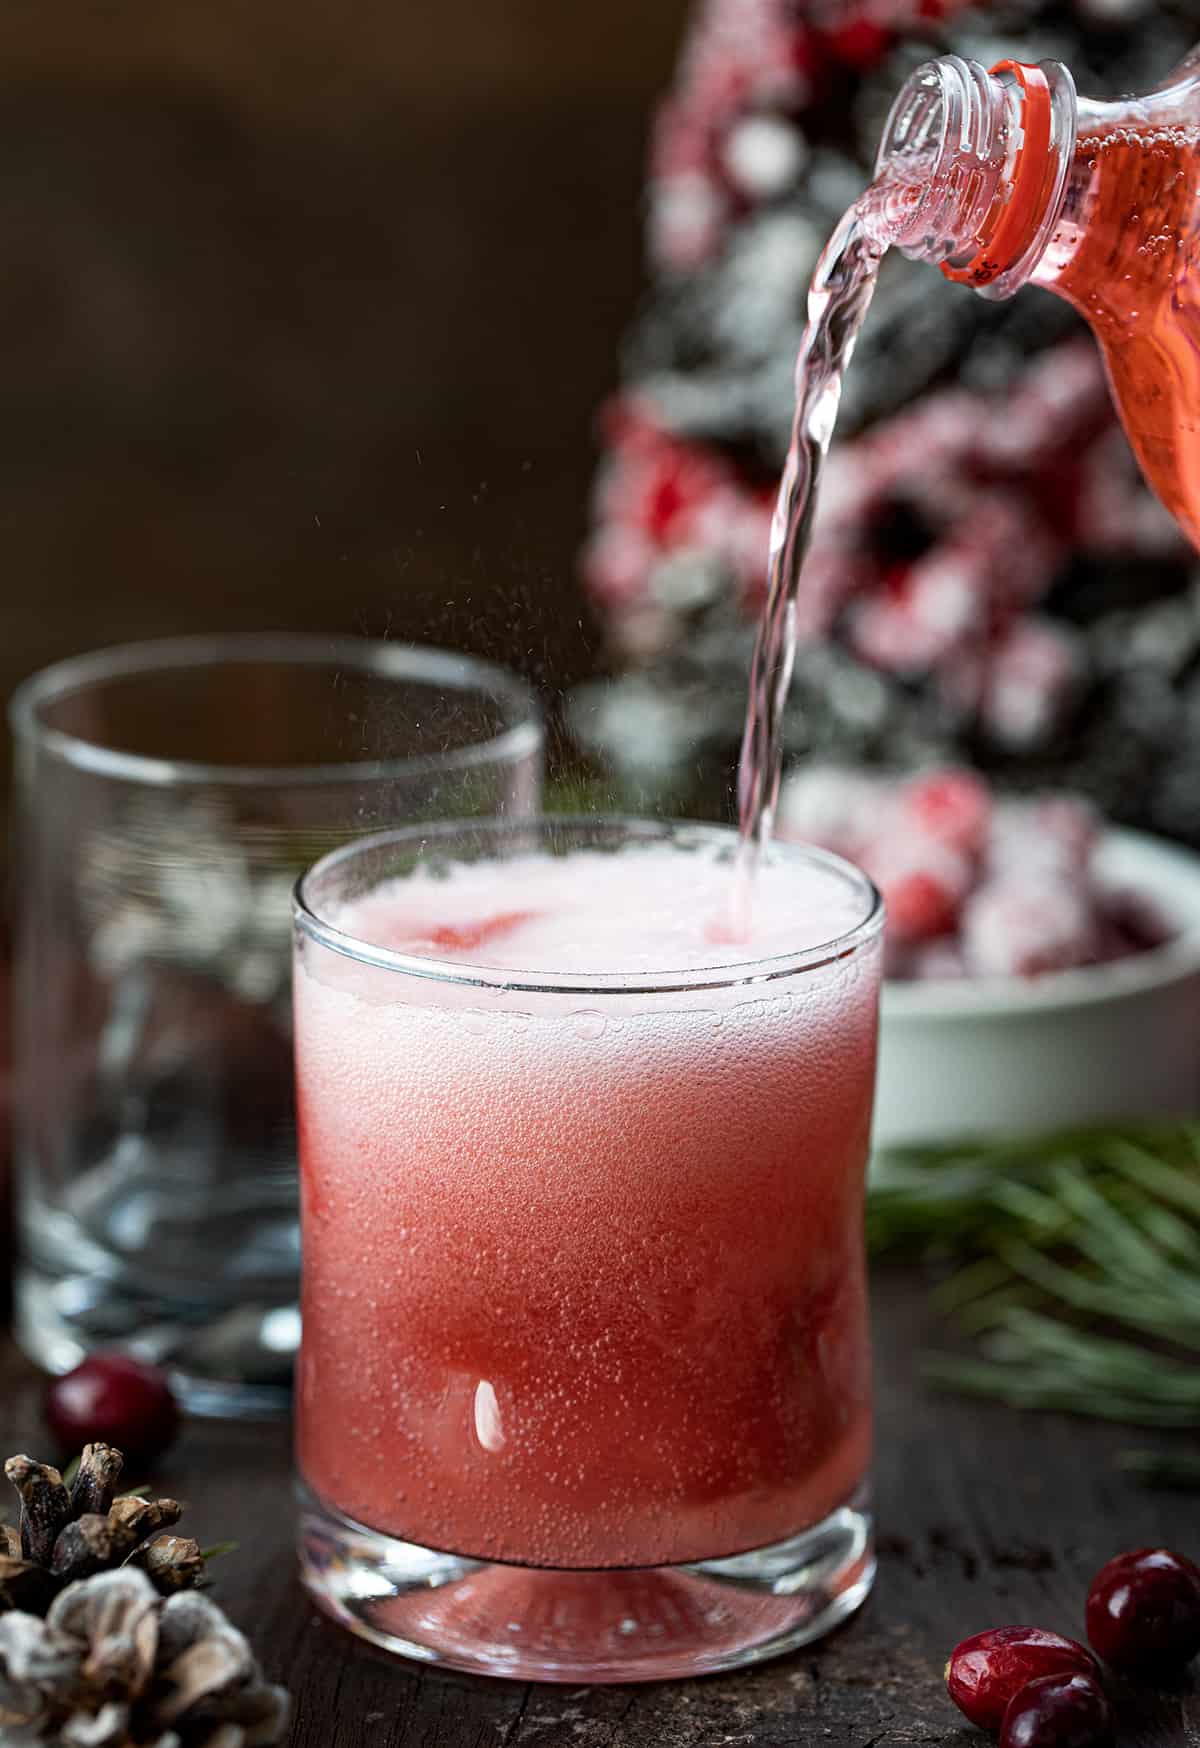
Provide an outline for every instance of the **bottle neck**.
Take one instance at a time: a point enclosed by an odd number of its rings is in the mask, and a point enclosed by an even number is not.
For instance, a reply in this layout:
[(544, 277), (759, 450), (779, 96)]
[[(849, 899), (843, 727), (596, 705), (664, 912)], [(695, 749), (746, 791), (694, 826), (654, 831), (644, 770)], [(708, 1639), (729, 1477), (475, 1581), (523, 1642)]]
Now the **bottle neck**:
[(947, 277), (971, 285), (988, 297), (1008, 297), (1031, 278), (1050, 241), (1063, 204), (1074, 153), (1079, 108), (1070, 71), (1055, 61), (1036, 66), (1004, 61), (992, 69), (950, 54), (922, 65), (909, 79), (894, 103), (880, 148), (867, 212), (882, 238), (909, 257), (939, 265)]

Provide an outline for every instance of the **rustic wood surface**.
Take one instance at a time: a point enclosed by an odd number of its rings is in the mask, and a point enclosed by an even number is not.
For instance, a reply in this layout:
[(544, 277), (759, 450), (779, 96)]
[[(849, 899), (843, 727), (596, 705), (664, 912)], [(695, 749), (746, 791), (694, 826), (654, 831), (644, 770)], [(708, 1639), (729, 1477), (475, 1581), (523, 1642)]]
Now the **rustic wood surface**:
[[(878, 1422), (877, 1492), (881, 1526), (880, 1573), (875, 1594), (858, 1618), (824, 1643), (750, 1673), (688, 1683), (587, 1690), (489, 1682), (411, 1667), (369, 1648), (315, 1614), (297, 1585), (293, 1563), (289, 1436), (285, 1426), (192, 1422), (153, 1480), (187, 1502), (187, 1527), (204, 1542), (232, 1536), (240, 1543), (218, 1572), (217, 1597), (252, 1638), (271, 1677), (289, 1684), (296, 1700), (290, 1748), (792, 1748), (983, 1742), (960, 1723), (943, 1692), (940, 1671), (954, 1641), (987, 1625), (1022, 1619), (1080, 1634), (1083, 1593), (1092, 1570), (1120, 1548), (1161, 1542), (1200, 1551), (1200, 1501), (1194, 1496), (1143, 1491), (1114, 1467), (1114, 1454), (1131, 1443), (1130, 1433), (935, 1396), (919, 1385), (916, 1361), (928, 1334), (921, 1282), (912, 1274), (888, 1271), (875, 1279)], [(1119, 1748), (1200, 1744), (1200, 1691), (1189, 1681), (1174, 1693), (1122, 1692)], [(0, 1418), (6, 1449), (40, 1448), (39, 1379), (10, 1346), (0, 1351)]]
[[(279, 625), (429, 637), (490, 652), (560, 686), (594, 667), (600, 642), (570, 581), (592, 463), (590, 416), (614, 380), (617, 344), (638, 288), (642, 137), (650, 97), (667, 79), (685, 3), (610, 5), (603, 20), (545, 0), (509, 0), (484, 30), (474, 0), (433, 8), (199, 8), (21, 8), (4, 68), (0, 209), (17, 239), (0, 343), (0, 512), (10, 565), (0, 692), (43, 660), (132, 635)], [(1089, 1573), (1118, 1548), (1161, 1541), (1200, 1551), (1200, 1502), (1138, 1489), (1113, 1466), (1130, 1434), (931, 1396), (918, 1385), (915, 1359), (927, 1335), (920, 1280), (900, 1272), (876, 1279), (880, 1582), (864, 1613), (826, 1643), (749, 1674), (674, 1685), (573, 1691), (444, 1676), (387, 1659), (316, 1616), (295, 1582), (287, 1428), (194, 1422), (152, 1480), (187, 1501), (190, 1532), (240, 1542), (218, 1571), (217, 1595), (296, 1699), (291, 1748), (770, 1748), (974, 1742), (942, 1694), (940, 1667), (958, 1637), (1000, 1620), (1029, 1619), (1076, 1633)], [(1172, 1695), (1123, 1694), (1121, 1748), (1200, 1743), (1200, 1699), (1190, 1686)], [(43, 1451), (37, 1374), (0, 1338), (0, 1444)]]

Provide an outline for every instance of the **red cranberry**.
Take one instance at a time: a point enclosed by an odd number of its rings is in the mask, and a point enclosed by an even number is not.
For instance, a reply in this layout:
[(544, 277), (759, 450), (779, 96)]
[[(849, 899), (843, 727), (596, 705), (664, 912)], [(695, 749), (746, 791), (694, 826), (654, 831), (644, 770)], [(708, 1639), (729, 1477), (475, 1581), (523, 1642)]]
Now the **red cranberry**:
[(1032, 1680), (1015, 1694), (1005, 1711), (999, 1748), (1097, 1748), (1112, 1741), (1113, 1725), (1110, 1705), (1097, 1680), (1085, 1674), (1055, 1673)]
[(1183, 1668), (1200, 1650), (1200, 1568), (1190, 1560), (1166, 1548), (1129, 1551), (1114, 1558), (1097, 1573), (1089, 1588), (1086, 1605), (1087, 1635), (1093, 1647), (1107, 1662), (1123, 1670), (1168, 1672)]
[(984, 782), (971, 771), (944, 768), (913, 780), (902, 794), (901, 804), (905, 820), (930, 836), (970, 856), (979, 856), (986, 846), (992, 806), (990, 794)]
[(148, 1460), (162, 1452), (175, 1438), (179, 1423), (179, 1407), (163, 1372), (127, 1353), (99, 1351), (88, 1356), (76, 1369), (49, 1383), (44, 1406), (47, 1423), (63, 1451), (77, 1452), (87, 1442), (102, 1441), (117, 1446), (127, 1458)]
[(1052, 1675), (1075, 1674), (1098, 1680), (1099, 1668), (1088, 1650), (1077, 1642), (1036, 1626), (1018, 1625), (984, 1630), (957, 1645), (945, 1669), (947, 1689), (952, 1700), (971, 1722), (983, 1729), (998, 1730), (1014, 1694), (1038, 1678)]
[(956, 894), (952, 885), (930, 870), (911, 868), (901, 871), (893, 878), (879, 877), (879, 884), (886, 903), (888, 920), (893, 936), (903, 942), (921, 941), (939, 936), (952, 930), (957, 916)]
[(867, 71), (877, 65), (891, 45), (892, 37), (888, 30), (864, 17), (849, 22), (824, 34), (825, 46), (834, 59), (856, 70)]

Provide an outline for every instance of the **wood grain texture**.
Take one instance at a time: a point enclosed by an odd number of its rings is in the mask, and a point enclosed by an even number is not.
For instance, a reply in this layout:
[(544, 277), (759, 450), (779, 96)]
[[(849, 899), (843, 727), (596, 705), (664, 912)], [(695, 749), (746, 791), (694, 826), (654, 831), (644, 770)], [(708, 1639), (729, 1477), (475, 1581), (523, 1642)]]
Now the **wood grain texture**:
[[(915, 1361), (926, 1334), (921, 1283), (913, 1275), (891, 1271), (875, 1279), (878, 1426), (877, 1488), (881, 1527), (880, 1574), (876, 1593), (858, 1619), (823, 1644), (746, 1674), (681, 1684), (587, 1690), (515, 1685), (455, 1677), (401, 1664), (360, 1644), (313, 1613), (293, 1577), (289, 1438), (285, 1427), (192, 1422), (154, 1480), (187, 1504), (185, 1527), (204, 1542), (234, 1535), (241, 1545), (217, 1570), (217, 1597), (252, 1638), (270, 1675), (291, 1685), (297, 1704), (289, 1748), (734, 1748), (901, 1748), (916, 1744), (982, 1745), (979, 1734), (962, 1728), (942, 1689), (941, 1667), (955, 1640), (990, 1624), (1029, 1619), (1078, 1636), (1086, 1581), (1101, 1562), (1121, 1548), (1165, 1541), (1195, 1554), (1200, 1546), (1200, 1504), (1195, 1496), (1143, 1492), (1112, 1465), (1130, 1433), (933, 1395), (920, 1386)], [(1191, 1748), (1200, 1743), (1200, 1696), (1190, 1680), (1170, 1694), (1122, 1690), (1120, 1748)], [(12, 1349), (0, 1357), (0, 1418), (6, 1450), (39, 1447), (38, 1379)]]
[[(38, 663), (93, 645), (159, 632), (280, 626), (427, 637), (492, 653), (556, 684), (588, 672), (600, 647), (571, 578), (592, 465), (591, 414), (615, 378), (617, 345), (640, 284), (638, 209), (647, 103), (668, 77), (684, 0), (648, 9), (628, 0), (600, 15), (545, 0), (423, 7), (97, 7), (75, 0), (66, 8), (17, 7), (8, 22), (0, 129), (0, 220), (11, 243), (0, 309), (0, 516), (7, 556), (0, 693)], [(1200, 1549), (1196, 1500), (1140, 1492), (1111, 1466), (1127, 1434), (928, 1396), (913, 1362), (922, 1337), (920, 1284), (892, 1275), (876, 1282), (881, 1568), (877, 1592), (860, 1617), (826, 1644), (747, 1675), (638, 1689), (558, 1690), (459, 1679), (397, 1664), (315, 1617), (293, 1577), (289, 1439), (285, 1427), (192, 1423), (154, 1481), (187, 1503), (186, 1532), (241, 1543), (217, 1571), (217, 1595), (297, 1701), (290, 1748), (858, 1748), (983, 1741), (958, 1723), (942, 1692), (940, 1666), (957, 1638), (1001, 1619), (1027, 1618), (1078, 1633), (1085, 1580), (1116, 1549), (1157, 1540)], [(1155, 1698), (1126, 1694), (1122, 1748), (1200, 1743), (1200, 1703), (1192, 1689)], [(40, 1450), (39, 1379), (11, 1348), (0, 1350), (0, 1445)]]

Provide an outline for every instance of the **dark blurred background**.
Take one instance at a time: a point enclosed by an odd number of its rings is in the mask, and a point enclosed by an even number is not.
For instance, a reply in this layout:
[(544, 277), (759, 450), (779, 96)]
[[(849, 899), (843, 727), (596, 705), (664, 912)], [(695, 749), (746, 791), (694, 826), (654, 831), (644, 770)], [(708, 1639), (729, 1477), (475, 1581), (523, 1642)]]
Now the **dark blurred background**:
[(573, 577), (593, 456), (594, 408), (613, 382), (617, 347), (639, 289), (642, 156), (652, 98), (668, 81), (685, 11), (683, 0), (610, 0), (600, 9), (547, 0), (357, 0), (335, 7), (275, 0), (101, 4), (9, 7), (0, 34), (0, 236), (0, 518), (4, 547), (2, 689), (56, 656), (129, 638), (212, 628), (307, 628), (432, 639), (495, 655), (544, 682), (564, 686), (591, 670), (601, 646)]

